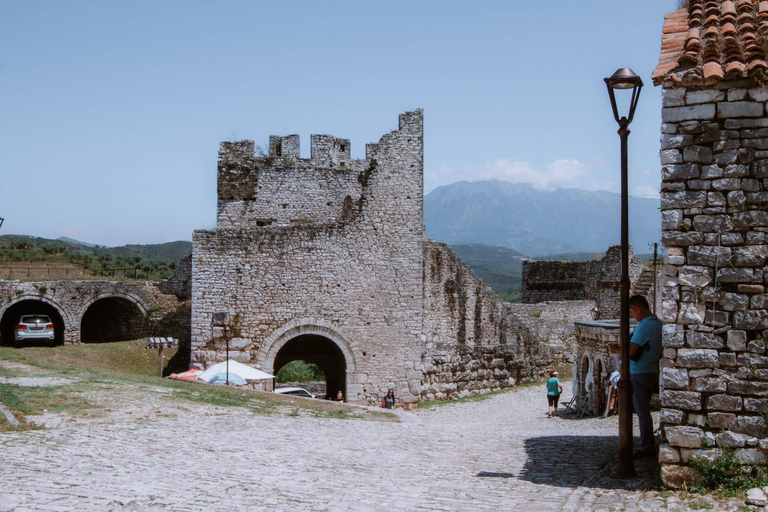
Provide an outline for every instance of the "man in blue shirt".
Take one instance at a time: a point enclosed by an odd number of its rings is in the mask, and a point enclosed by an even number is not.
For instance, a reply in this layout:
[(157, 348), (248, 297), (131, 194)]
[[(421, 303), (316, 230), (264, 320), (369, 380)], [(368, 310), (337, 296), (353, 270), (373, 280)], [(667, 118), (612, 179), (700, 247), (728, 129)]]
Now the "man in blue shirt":
[[(645, 297), (637, 294), (629, 298), (629, 311), (632, 318), (638, 322), (630, 339), (630, 377), (633, 393), (633, 406), (638, 418), (640, 433), (640, 443), (638, 449), (633, 453), (633, 458), (637, 459), (657, 454), (653, 435), (653, 424), (650, 408), (650, 401), (653, 394), (658, 392), (659, 373), (658, 364), (662, 349), (662, 330), (663, 322), (653, 314)], [(612, 353), (620, 352), (620, 347), (614, 344), (609, 347)]]

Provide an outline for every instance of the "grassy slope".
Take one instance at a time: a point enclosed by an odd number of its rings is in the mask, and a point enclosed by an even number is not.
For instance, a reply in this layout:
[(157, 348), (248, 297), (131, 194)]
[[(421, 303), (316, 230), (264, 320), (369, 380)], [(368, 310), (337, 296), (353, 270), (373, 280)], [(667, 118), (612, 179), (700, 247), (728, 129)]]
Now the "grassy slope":
[[(214, 405), (243, 407), (260, 414), (285, 414), (296, 416), (308, 414), (319, 417), (342, 418), (356, 418), (393, 421), (394, 417), (374, 412), (362, 411), (335, 402), (300, 400), (291, 397), (219, 386), (211, 386), (157, 378), (157, 350), (146, 350), (144, 339), (125, 342), (44, 347), (31, 347), (20, 349), (0, 347), (0, 376), (5, 378), (30, 377), (65, 378), (72, 381), (59, 385), (40, 387), (20, 386), (8, 383), (0, 383), (0, 401), (23, 423), (22, 429), (39, 428), (34, 425), (35, 416), (45, 413), (57, 413), (80, 417), (99, 417), (104, 414), (102, 402), (111, 400), (111, 396), (127, 393), (157, 396), (159, 387), (165, 389), (161, 396), (168, 400), (194, 402)], [(0, 431), (14, 430), (0, 414)], [(17, 368), (7, 363), (20, 363), (33, 368)], [(167, 350), (165, 359), (166, 364), (175, 351)], [(94, 397), (102, 393), (99, 401)]]

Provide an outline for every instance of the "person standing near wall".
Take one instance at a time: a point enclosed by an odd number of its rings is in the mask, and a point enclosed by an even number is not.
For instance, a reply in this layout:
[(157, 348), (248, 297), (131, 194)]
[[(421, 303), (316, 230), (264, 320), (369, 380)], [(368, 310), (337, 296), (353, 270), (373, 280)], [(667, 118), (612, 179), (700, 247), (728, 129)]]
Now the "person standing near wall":
[(548, 417), (557, 417), (557, 413), (559, 397), (563, 390), (563, 388), (559, 381), (558, 376), (559, 375), (557, 371), (551, 371), (550, 378), (546, 381), (548, 405)]
[[(633, 458), (637, 459), (655, 455), (656, 451), (653, 433), (653, 424), (650, 408), (650, 401), (653, 394), (658, 392), (659, 374), (658, 364), (662, 349), (662, 332), (663, 322), (653, 314), (645, 297), (639, 295), (635, 295), (629, 298), (629, 311), (632, 318), (638, 322), (630, 339), (630, 377), (632, 388), (634, 410), (638, 417), (640, 432), (640, 443), (638, 449), (633, 453)], [(611, 353), (621, 353), (620, 348), (616, 343), (609, 346)]]

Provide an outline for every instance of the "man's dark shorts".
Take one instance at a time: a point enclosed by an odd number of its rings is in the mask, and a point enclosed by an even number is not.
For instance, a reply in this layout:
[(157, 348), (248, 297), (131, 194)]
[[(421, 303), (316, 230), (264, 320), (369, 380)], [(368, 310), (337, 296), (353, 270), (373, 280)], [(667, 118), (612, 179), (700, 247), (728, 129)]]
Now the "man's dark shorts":
[(551, 406), (557, 407), (559, 399), (559, 395), (547, 395), (548, 399), (548, 403), (550, 407)]

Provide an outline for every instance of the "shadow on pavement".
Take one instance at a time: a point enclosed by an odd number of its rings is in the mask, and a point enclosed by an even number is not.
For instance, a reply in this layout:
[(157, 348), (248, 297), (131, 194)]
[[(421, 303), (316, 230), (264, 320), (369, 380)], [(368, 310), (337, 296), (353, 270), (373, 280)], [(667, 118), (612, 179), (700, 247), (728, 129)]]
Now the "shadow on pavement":
[(548, 436), (526, 439), (525, 444), (527, 459), (518, 478), (534, 483), (564, 487), (574, 487), (579, 486), (606, 489), (649, 488), (653, 487), (653, 461), (646, 460), (641, 465), (638, 460), (635, 466), (639, 475), (631, 480), (611, 477), (616, 465), (617, 457), (617, 436)]

